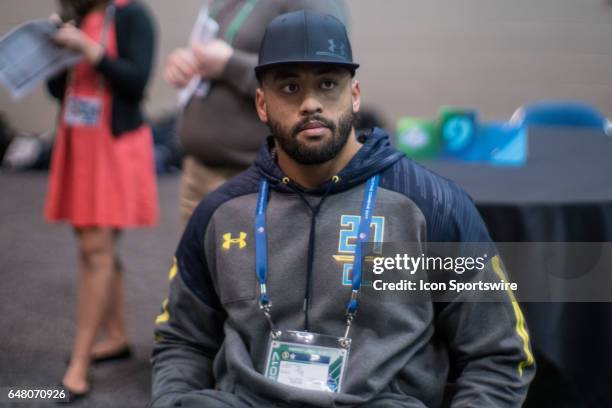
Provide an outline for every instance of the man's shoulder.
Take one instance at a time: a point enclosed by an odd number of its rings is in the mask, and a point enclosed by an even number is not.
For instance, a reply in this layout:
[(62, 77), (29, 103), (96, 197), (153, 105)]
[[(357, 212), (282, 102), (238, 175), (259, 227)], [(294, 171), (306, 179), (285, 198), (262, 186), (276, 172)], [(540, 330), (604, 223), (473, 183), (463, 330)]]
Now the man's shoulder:
[(436, 173), (407, 157), (403, 157), (381, 174), (381, 187), (400, 193), (416, 204), (423, 214), (427, 222), (430, 241), (442, 241), (472, 239), (488, 241), (488, 235), (472, 199), (458, 184)]
[(253, 194), (257, 192), (261, 176), (255, 167), (251, 166), (241, 173), (233, 177), (217, 189), (204, 198), (195, 209), (192, 217), (199, 223), (207, 224), (209, 220), (217, 209), (225, 203), (239, 197), (249, 194)]
[(422, 203), (432, 204), (436, 202), (461, 201), (467, 201), (472, 202), (470, 196), (455, 182), (440, 175), (407, 157), (404, 156), (383, 172), (381, 179), (381, 186), (407, 196)]

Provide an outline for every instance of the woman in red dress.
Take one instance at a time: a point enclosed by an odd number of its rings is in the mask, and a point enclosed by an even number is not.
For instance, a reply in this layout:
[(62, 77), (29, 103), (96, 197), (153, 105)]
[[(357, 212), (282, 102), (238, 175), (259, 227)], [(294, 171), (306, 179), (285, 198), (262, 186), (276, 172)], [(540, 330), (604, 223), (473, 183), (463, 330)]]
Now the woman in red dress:
[[(154, 44), (154, 28), (151, 18), (141, 4), (134, 0), (60, 0), (63, 10), (69, 12), (75, 21), (63, 24), (54, 37), (55, 42), (82, 55), (82, 60), (72, 69), (59, 75), (48, 83), (50, 92), (62, 102), (50, 172), (45, 214), (48, 221), (66, 221), (74, 227), (78, 241), (80, 275), (76, 335), (71, 358), (62, 382), (71, 399), (86, 395), (90, 388), (88, 374), (91, 363), (112, 357), (130, 355), (123, 315), (122, 267), (116, 249), (120, 231), (129, 227), (151, 226), (157, 223), (158, 209), (151, 128), (144, 123), (140, 109), (152, 64)], [(105, 336), (96, 343), (96, 335), (100, 330)]]

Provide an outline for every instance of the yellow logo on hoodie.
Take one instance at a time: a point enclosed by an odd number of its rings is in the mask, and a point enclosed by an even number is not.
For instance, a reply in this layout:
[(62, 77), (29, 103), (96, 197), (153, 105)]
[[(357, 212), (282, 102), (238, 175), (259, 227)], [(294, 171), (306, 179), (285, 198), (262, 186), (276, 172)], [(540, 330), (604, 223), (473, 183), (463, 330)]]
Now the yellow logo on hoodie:
[(233, 244), (234, 244), (238, 245), (238, 248), (241, 249), (245, 248), (247, 245), (246, 240), (247, 234), (244, 232), (240, 232), (238, 238), (233, 238), (231, 233), (227, 233), (222, 236), (223, 240), (222, 248), (226, 250), (229, 250)]

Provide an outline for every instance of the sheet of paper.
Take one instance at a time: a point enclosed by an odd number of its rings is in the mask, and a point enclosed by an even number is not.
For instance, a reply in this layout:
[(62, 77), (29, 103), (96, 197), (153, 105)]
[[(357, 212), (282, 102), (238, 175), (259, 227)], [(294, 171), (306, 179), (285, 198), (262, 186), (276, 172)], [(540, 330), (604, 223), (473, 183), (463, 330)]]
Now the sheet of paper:
[[(208, 16), (208, 8), (204, 5), (200, 10), (198, 16), (191, 33), (189, 41), (189, 45), (192, 46), (197, 43), (204, 43), (210, 41), (215, 38), (219, 29), (217, 22)], [(204, 97), (208, 93), (210, 85), (210, 81), (204, 81), (200, 76), (194, 76), (186, 86), (179, 91), (178, 96), (178, 102), (180, 107), (184, 107), (194, 94), (199, 97)]]
[(279, 383), (290, 385), (304, 389), (319, 391), (328, 391), (327, 387), (328, 365), (322, 364), (310, 364), (299, 362), (283, 361), (280, 365), (278, 380)]
[(8, 90), (15, 99), (20, 99), (46, 80), (62, 70), (74, 65), (80, 60), (81, 56), (64, 48), (58, 46), (53, 43), (51, 37), (58, 29), (57, 25), (49, 20), (33, 20), (16, 27), (0, 39), (0, 81)]

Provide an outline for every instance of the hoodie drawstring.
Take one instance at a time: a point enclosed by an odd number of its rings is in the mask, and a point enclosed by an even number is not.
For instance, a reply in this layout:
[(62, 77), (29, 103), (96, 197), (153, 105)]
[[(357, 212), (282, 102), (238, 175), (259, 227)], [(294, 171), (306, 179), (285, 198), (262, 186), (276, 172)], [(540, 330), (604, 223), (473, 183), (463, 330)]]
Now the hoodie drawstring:
[(307, 273), (306, 290), (304, 298), (303, 308), (305, 319), (305, 331), (309, 331), (309, 323), (308, 312), (310, 295), (312, 283), (312, 273), (314, 257), (314, 242), (316, 223), (316, 218), (322, 205), (336, 183), (338, 183), (340, 179), (337, 175), (332, 177), (332, 182), (330, 182), (316, 206), (312, 206), (304, 196), (302, 192), (289, 183), (289, 179), (285, 177), (282, 182), (298, 195), (298, 196), (305, 204), (311, 212), (311, 223), (310, 228), (307, 261)]

